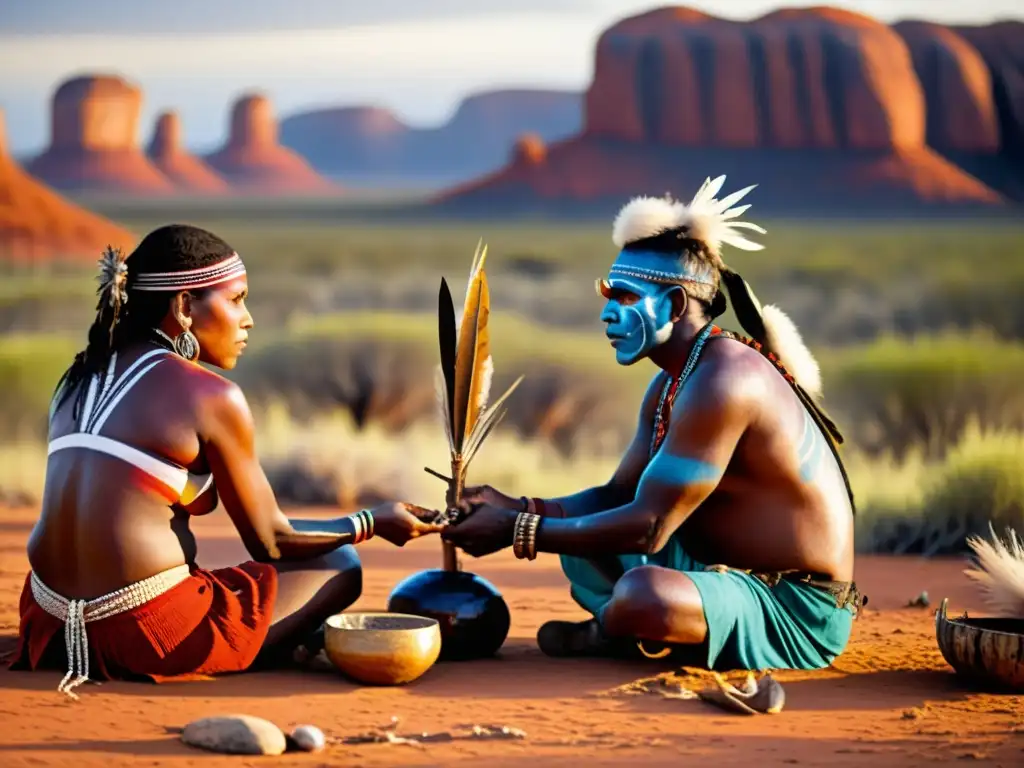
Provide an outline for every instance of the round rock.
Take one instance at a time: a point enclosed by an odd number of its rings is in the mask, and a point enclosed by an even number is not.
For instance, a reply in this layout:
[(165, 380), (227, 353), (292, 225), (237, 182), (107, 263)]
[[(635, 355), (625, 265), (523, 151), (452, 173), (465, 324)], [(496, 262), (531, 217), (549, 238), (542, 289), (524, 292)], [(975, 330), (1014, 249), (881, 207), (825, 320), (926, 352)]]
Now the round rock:
[(298, 726), (292, 730), (290, 737), (295, 744), (300, 750), (308, 752), (318, 752), (325, 748), (326, 741), (323, 732), (315, 726), (306, 724)]
[(188, 723), (181, 736), (183, 742), (191, 746), (219, 753), (253, 755), (280, 755), (286, 750), (286, 739), (282, 731), (274, 724), (264, 719), (246, 715), (230, 715), (204, 718)]

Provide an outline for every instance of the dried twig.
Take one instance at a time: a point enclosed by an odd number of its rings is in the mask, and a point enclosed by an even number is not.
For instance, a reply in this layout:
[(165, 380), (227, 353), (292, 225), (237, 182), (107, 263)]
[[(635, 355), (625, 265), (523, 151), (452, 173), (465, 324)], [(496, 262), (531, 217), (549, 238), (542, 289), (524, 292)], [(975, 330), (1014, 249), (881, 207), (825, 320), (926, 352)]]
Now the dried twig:
[(525, 731), (510, 726), (494, 725), (460, 725), (455, 728), (465, 732), (455, 733), (448, 731), (433, 733), (424, 732), (417, 734), (400, 735), (396, 733), (400, 718), (393, 717), (388, 725), (382, 727), (375, 732), (348, 737), (331, 737), (327, 743), (343, 745), (390, 744), (422, 748), (431, 743), (445, 743), (461, 740), (519, 740), (527, 738)]

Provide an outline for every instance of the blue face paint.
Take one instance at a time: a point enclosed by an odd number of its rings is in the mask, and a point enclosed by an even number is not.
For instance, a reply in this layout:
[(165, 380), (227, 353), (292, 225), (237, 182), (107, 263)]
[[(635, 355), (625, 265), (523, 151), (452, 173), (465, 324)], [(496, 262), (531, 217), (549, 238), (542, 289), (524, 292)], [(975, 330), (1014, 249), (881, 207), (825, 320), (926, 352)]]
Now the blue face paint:
[[(600, 319), (607, 324), (606, 333), (616, 352), (617, 362), (622, 365), (631, 365), (649, 355), (652, 350), (670, 337), (673, 327), (671, 294), (681, 289), (681, 283), (690, 282), (714, 284), (710, 266), (701, 266), (696, 273), (675, 254), (623, 250), (619, 255), (611, 269), (607, 280), (603, 281), (599, 291), (608, 299)], [(637, 298), (627, 302), (614, 297), (613, 291), (627, 291)]]

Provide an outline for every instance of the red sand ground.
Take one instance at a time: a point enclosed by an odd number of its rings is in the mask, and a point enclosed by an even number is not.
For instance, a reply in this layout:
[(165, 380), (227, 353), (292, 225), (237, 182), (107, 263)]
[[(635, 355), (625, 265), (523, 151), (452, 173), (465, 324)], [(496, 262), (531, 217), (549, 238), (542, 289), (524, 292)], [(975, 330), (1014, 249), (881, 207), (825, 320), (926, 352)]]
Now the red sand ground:
[[(716, 766), (918, 766), (940, 764), (1024, 765), (1024, 697), (975, 694), (961, 686), (939, 654), (934, 640), (933, 611), (902, 607), (924, 589), (934, 602), (949, 596), (951, 613), (978, 609), (978, 599), (959, 562), (873, 557), (859, 559), (857, 578), (872, 600), (856, 627), (851, 647), (830, 671), (778, 674), (787, 691), (787, 708), (779, 715), (748, 717), (725, 713), (700, 702), (615, 693), (616, 687), (672, 670), (663, 662), (554, 661), (541, 656), (533, 640), (537, 626), (550, 617), (583, 618), (569, 598), (555, 558), (546, 555), (527, 565), (504, 553), (482, 561), (466, 560), (466, 567), (492, 580), (504, 593), (513, 613), (513, 628), (498, 660), (439, 665), (405, 688), (362, 688), (332, 674), (264, 673), (206, 682), (165, 685), (110, 683), (80, 688), (81, 702), (66, 702), (55, 690), (58, 674), (0, 672), (0, 766), (248, 766), (252, 765), (327, 766), (459, 765), (496, 767), (515, 764), (675, 766), (700, 762)], [(356, 736), (401, 717), (400, 733), (437, 732), (472, 723), (513, 726), (528, 732), (524, 741), (460, 742), (414, 747), (383, 744), (354, 747), (329, 746), (326, 752), (257, 759), (214, 755), (186, 748), (168, 728), (180, 728), (195, 717), (240, 712), (268, 718), (285, 727), (304, 722), (316, 723), (330, 736)], [(397, 549), (380, 540), (361, 546), (367, 584), (358, 609), (381, 609), (392, 586), (410, 572), (439, 565), (441, 548), (435, 539)], [(0, 510), (0, 650), (11, 650), (17, 629), (16, 602), (27, 566), (23, 548), (36, 514), (31, 510)], [(219, 513), (196, 524), (201, 536), (200, 561), (209, 568), (246, 557), (226, 517)]]

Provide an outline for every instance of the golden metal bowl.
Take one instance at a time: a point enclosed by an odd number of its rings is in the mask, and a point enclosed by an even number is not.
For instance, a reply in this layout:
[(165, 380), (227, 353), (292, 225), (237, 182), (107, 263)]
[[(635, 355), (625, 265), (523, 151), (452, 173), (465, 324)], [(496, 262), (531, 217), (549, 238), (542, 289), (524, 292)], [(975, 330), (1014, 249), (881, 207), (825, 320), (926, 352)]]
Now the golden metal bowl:
[(437, 660), (441, 649), (441, 635), (438, 621), (430, 618), (397, 613), (364, 613), (338, 614), (328, 618), (325, 624), (325, 653), (334, 666), (350, 677), (362, 683), (374, 685), (398, 685), (410, 682), (422, 676)]
[(989, 689), (1024, 691), (1024, 619), (996, 618), (968, 618), (966, 611), (960, 618), (950, 619), (946, 615), (948, 600), (943, 599), (935, 619), (937, 641), (943, 657), (961, 677), (975, 685)]

